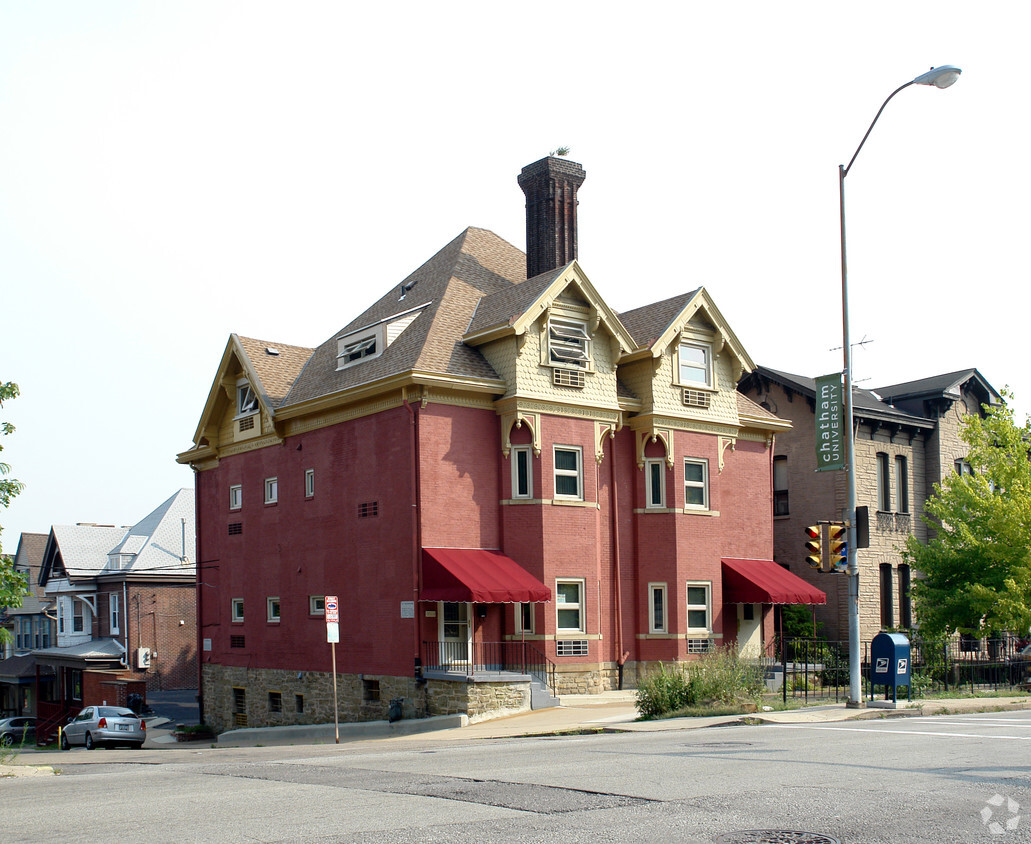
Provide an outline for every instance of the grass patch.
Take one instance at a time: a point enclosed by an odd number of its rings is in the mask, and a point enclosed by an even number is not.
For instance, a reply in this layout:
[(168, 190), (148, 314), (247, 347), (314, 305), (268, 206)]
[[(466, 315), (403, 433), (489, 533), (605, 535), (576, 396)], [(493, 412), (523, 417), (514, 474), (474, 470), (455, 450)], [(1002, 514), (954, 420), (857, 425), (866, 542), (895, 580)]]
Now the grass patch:
[(756, 711), (761, 705), (762, 696), (765, 689), (761, 668), (757, 665), (740, 659), (733, 647), (700, 655), (697, 659), (684, 663), (660, 664), (658, 670), (641, 680), (638, 685), (636, 705), (640, 720), (698, 715), (733, 715)]

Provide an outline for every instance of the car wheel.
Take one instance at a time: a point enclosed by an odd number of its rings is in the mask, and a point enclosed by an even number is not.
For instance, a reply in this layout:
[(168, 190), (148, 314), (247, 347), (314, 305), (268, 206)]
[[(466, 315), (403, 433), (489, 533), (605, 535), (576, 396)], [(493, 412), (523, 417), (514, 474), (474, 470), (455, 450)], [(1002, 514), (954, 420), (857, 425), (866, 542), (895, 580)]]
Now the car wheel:
[(9, 734), (4, 734), (0, 739), (0, 746), (8, 747), (13, 746), (14, 742), (14, 737)]
[(64, 732), (62, 732), (60, 742), (60, 746), (61, 750), (69, 750), (70, 746), (67, 736)]
[(96, 745), (92, 736), (90, 732), (86, 732), (84, 741), (85, 743), (85, 748), (88, 750), (95, 750)]
[(139, 750), (139, 749), (143, 749), (143, 744), (141, 741), (140, 743), (136, 743), (131, 745), (131, 748)]

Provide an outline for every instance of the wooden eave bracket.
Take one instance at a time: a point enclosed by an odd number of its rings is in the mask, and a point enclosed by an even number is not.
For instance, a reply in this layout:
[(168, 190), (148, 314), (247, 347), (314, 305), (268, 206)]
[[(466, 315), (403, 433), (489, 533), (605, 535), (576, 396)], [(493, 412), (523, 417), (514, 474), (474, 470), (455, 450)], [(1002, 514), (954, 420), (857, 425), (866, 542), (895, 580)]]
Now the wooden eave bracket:
[(513, 428), (521, 428), (525, 423), (531, 432), (534, 456), (539, 458), (541, 453), (540, 413), (528, 413), (517, 411), (501, 414), (502, 442), (502, 453), (505, 458), (509, 457), (512, 446), (511, 439), (511, 432)]
[(645, 449), (649, 442), (662, 441), (666, 454), (666, 462), (668, 469), (672, 470), (673, 464), (672, 429), (652, 427), (636, 431), (636, 448), (638, 469), (643, 469), (645, 462)]

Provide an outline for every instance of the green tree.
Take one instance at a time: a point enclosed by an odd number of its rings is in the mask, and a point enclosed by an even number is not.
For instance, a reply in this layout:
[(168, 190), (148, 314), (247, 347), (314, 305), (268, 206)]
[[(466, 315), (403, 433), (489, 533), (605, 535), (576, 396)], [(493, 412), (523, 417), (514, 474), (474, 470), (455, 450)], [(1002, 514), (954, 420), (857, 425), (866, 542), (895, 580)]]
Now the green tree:
[[(923, 576), (913, 584), (913, 596), (922, 630), (932, 635), (959, 632), (988, 636), (1005, 631), (1026, 633), (1031, 626), (1031, 418), (1017, 426), (1009, 404), (986, 408), (986, 416), (970, 415), (963, 419), (960, 435), (969, 448), (967, 459), (974, 474), (952, 474), (936, 485), (925, 505), (925, 522), (937, 532), (927, 544), (909, 537), (902, 556)], [(1003, 400), (1012, 400), (1012, 394), (1003, 390)]]
[[(27, 587), (27, 581), (24, 575), (14, 570), (12, 557), (2, 554), (2, 545), (0, 545), (0, 607), (20, 607)], [(7, 477), (11, 468), (5, 463), (0, 462), (0, 507), (5, 508), (9, 505), (11, 499), (22, 491), (23, 485), (20, 481)], [(19, 396), (19, 388), (14, 382), (0, 383), (0, 409), (5, 401)], [(15, 429), (11, 423), (0, 420), (0, 436), (10, 435)], [(5, 641), (9, 636), (8, 631), (0, 627), (0, 641)], [(4, 447), (0, 442), (0, 452)]]

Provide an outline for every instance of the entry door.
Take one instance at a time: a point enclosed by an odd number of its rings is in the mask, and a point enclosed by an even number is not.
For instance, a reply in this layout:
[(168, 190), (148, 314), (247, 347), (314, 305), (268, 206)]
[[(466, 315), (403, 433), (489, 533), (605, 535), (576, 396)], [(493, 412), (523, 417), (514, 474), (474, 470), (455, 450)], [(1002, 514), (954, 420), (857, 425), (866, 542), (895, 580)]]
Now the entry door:
[(470, 625), (470, 604), (444, 602), (439, 605), (441, 662), (444, 665), (459, 663), (467, 664), (470, 660), (471, 630)]
[(738, 604), (738, 636), (737, 643), (739, 655), (746, 658), (760, 658), (762, 650), (761, 625), (761, 604)]

